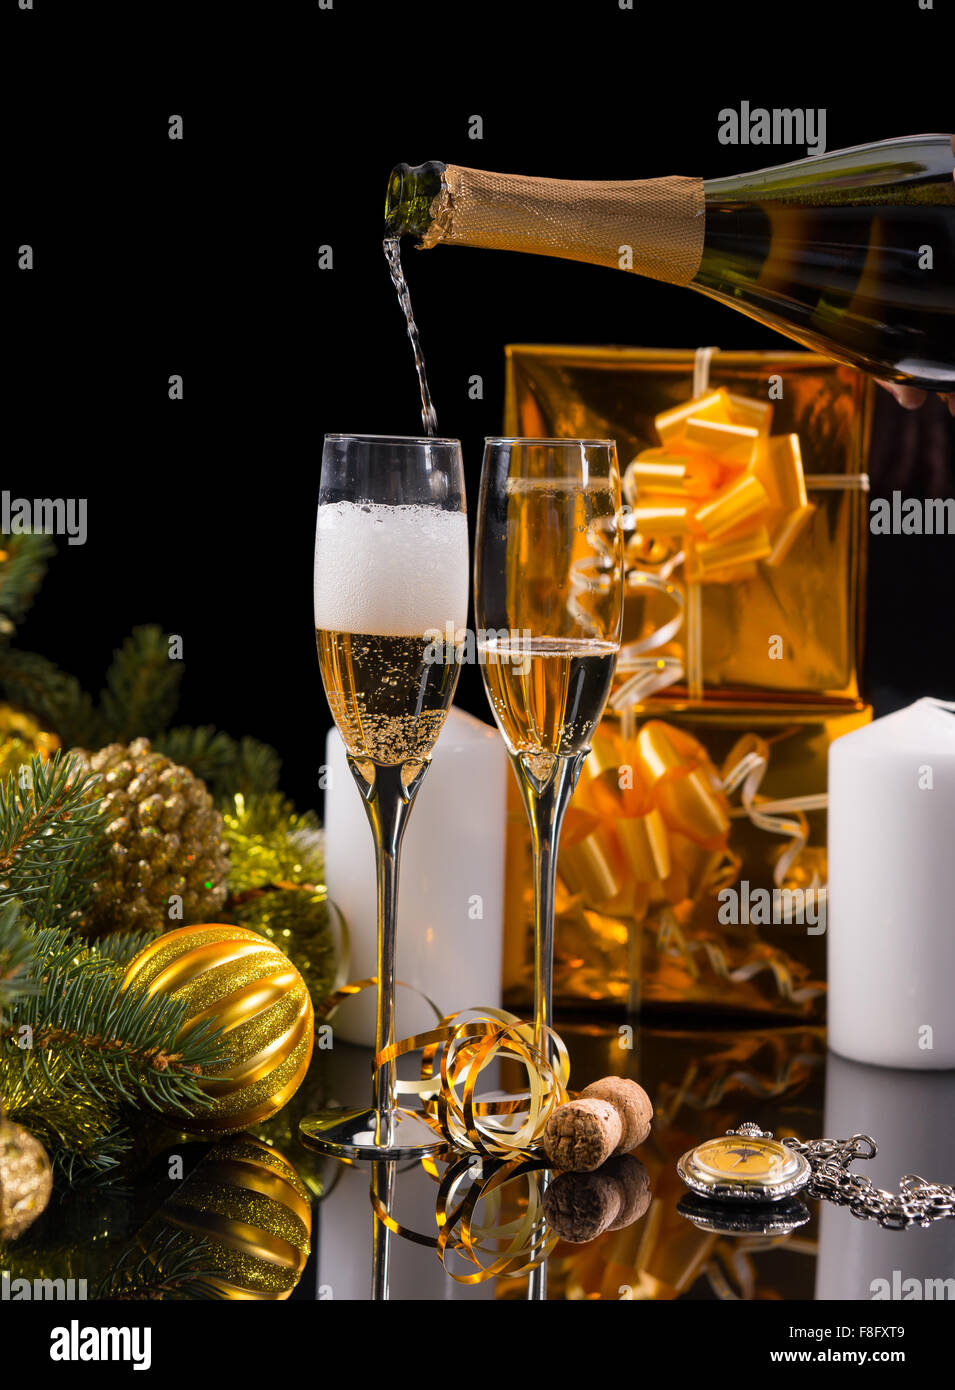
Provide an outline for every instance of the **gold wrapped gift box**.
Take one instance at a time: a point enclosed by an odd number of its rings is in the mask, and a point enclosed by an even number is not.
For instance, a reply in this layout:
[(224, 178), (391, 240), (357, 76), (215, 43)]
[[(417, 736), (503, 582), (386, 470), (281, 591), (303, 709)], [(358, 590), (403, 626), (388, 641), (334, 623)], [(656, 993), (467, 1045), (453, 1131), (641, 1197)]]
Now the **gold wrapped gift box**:
[[(864, 473), (871, 409), (871, 382), (861, 373), (805, 351), (717, 352), (708, 358), (705, 392), (722, 392), (736, 406), (732, 426), (708, 419), (705, 409), (688, 431), (679, 411), (693, 396), (699, 357), (694, 351), (515, 345), (507, 347), (505, 431), (509, 435), (616, 439), (622, 471), (640, 454), (648, 501), (666, 503), (674, 469), (670, 454), (696, 453), (697, 471), (687, 487), (691, 494), (706, 482), (709, 447), (730, 467), (715, 473), (715, 505), (697, 495), (692, 524), (699, 535), (673, 576), (678, 582), (697, 579), (698, 687), (690, 685), (691, 696), (715, 690), (751, 699), (763, 691), (806, 699), (858, 700), (866, 507)], [(671, 619), (672, 611), (658, 591), (630, 585), (625, 616), (624, 644), (639, 642)], [(740, 422), (746, 421), (762, 433), (762, 412), (772, 415), (765, 427), (765, 457), (754, 460), (750, 475), (734, 497), (724, 483), (739, 447)], [(653, 657), (668, 657), (688, 666), (686, 623), (667, 643), (652, 648)], [(655, 525), (637, 523), (650, 548), (676, 507), (656, 506)], [(793, 483), (790, 443), (802, 473), (793, 497), (780, 496), (779, 483)], [(726, 555), (744, 559), (730, 568), (717, 562)], [(673, 552), (680, 547), (679, 531), (671, 536)]]
[[(712, 698), (703, 704), (656, 696), (627, 731), (615, 717), (604, 718), (566, 817), (559, 856), (555, 930), (554, 993), (558, 1008), (608, 1007), (624, 1012), (650, 1007), (818, 1019), (823, 1013), (825, 968), (826, 784), (828, 749), (832, 740), (869, 721), (872, 708), (855, 701), (840, 704), (748, 703)], [(515, 786), (508, 809), (504, 982), (506, 1006), (524, 1010), (532, 1003), (533, 959), (531, 846), (526, 816)]]
[[(627, 582), (623, 642), (615, 691), (565, 822), (561, 845), (555, 940), (555, 993), (559, 1006), (659, 1007), (817, 1019), (824, 1004), (827, 755), (830, 741), (872, 717), (859, 695), (868, 446), (872, 385), (862, 374), (805, 351), (735, 352), (513, 345), (507, 348), (505, 431), (508, 435), (616, 439), (624, 484)], [(530, 843), (523, 809), (514, 791), (509, 812), (504, 981), (508, 1003), (525, 1009), (531, 1001), (532, 964)]]

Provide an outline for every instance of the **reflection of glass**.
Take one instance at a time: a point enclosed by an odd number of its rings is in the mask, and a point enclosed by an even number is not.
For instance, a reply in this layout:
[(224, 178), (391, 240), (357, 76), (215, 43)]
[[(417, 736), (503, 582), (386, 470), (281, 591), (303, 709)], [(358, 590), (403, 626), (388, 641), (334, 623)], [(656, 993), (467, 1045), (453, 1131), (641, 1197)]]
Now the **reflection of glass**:
[[(461, 452), (458, 441), (329, 435), (325, 439), (316, 534), (314, 582), (316, 640), (323, 685), (374, 835), (378, 878), (378, 917), (376, 1057), (394, 1042), (395, 941), (399, 854), (406, 822), (452, 700), (459, 668), (455, 640), (435, 642), (435, 635), (463, 633), (467, 618), (468, 540)], [(410, 1112), (396, 1108), (393, 1061), (376, 1069), (373, 1108), (321, 1112), (302, 1121), (301, 1133), (313, 1148), (342, 1157), (378, 1159), (421, 1156), (444, 1147), (432, 1128)]]
[(539, 1046), (551, 1021), (553, 906), (557, 846), (562, 818), (608, 696), (620, 639), (622, 616), (622, 536), (616, 523), (621, 503), (616, 446), (610, 441), (488, 439), (485, 448), (475, 565), (475, 604), (481, 667), (494, 718), (505, 740), (531, 823), (535, 880), (535, 1023)]
[[(372, 1301), (386, 1301), (390, 1298), (391, 1242), (391, 1232), (388, 1226), (381, 1220), (376, 1212), (374, 1218), (372, 1268)], [(396, 1163), (392, 1161), (375, 1161), (372, 1166), (372, 1197), (380, 1202), (385, 1211), (390, 1212), (394, 1197)]]

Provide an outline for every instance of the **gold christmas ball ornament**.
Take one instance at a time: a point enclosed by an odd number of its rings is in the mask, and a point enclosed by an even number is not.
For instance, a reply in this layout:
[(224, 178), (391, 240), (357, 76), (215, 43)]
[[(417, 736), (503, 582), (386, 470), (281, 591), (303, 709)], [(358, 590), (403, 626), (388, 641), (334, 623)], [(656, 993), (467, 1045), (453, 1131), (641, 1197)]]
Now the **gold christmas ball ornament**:
[(154, 939), (136, 956), (127, 969), (123, 985), (147, 989), (151, 996), (161, 992), (173, 1000), (187, 1002), (180, 1038), (196, 1025), (211, 1023), (222, 1030), (227, 1057), (204, 1073), (200, 1085), (212, 1103), (186, 1122), (179, 1111), (171, 1110), (165, 1116), (173, 1126), (206, 1138), (234, 1132), (262, 1122), (280, 1110), (298, 1088), (307, 1071), (313, 1047), (314, 1013), (306, 982), (287, 956), (258, 933), (237, 926), (212, 924), (180, 928)]
[(14, 1123), (0, 1119), (0, 1239), (13, 1240), (27, 1228), (46, 1208), (52, 1191), (52, 1175), (50, 1163), (45, 1148), (29, 1131)]
[(215, 915), (226, 901), (230, 854), (222, 836), (223, 822), (204, 783), (186, 768), (151, 750), (148, 739), (137, 739), (128, 745), (111, 744), (91, 754), (81, 749), (70, 750), (79, 760), (80, 770), (96, 774), (88, 799), (101, 797), (108, 845), (107, 862), (97, 878), (93, 905), (84, 922), (84, 930), (93, 937), (120, 930), (162, 930), (168, 926), (171, 901), (181, 899), (181, 921), (201, 921)]
[(208, 1280), (228, 1300), (287, 1300), (301, 1277), (310, 1251), (311, 1215), (309, 1193), (291, 1163), (278, 1152), (246, 1134), (213, 1147), (158, 1214), (157, 1221), (209, 1243), (209, 1252), (202, 1260), (216, 1271)]
[(305, 979), (314, 1005), (318, 1007), (346, 980), (347, 933), (341, 911), (327, 896), (324, 886), (313, 890), (310, 886), (287, 883), (245, 894), (232, 911), (240, 924), (259, 933), (282, 950), (294, 963)]
[(8, 704), (0, 702), (0, 778), (16, 772), (22, 764), (28, 764), (34, 755), (38, 755), (45, 761), (60, 748), (60, 741), (56, 734), (43, 728), (36, 718)]

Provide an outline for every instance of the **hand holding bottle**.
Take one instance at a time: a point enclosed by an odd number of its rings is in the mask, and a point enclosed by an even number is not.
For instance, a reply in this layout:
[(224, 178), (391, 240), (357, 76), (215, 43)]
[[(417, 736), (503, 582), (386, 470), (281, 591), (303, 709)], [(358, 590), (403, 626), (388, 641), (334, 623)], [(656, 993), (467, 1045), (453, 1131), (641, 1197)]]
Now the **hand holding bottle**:
[[(924, 404), (928, 397), (928, 392), (915, 388), (879, 380), (878, 384), (888, 390), (902, 407), (909, 410), (918, 408)], [(955, 415), (955, 393), (942, 393), (942, 398), (946, 403), (950, 414)], [(949, 138), (953, 156), (955, 156), (955, 134)], [(955, 170), (953, 170), (953, 181), (955, 181)]]

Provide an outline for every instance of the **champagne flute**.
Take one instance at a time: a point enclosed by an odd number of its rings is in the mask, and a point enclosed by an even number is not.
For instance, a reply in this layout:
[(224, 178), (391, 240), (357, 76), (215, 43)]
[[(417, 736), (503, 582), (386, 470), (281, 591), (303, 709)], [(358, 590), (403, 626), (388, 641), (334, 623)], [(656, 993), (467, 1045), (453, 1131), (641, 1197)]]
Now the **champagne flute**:
[(467, 622), (468, 540), (462, 458), (459, 441), (434, 438), (328, 435), (324, 444), (316, 534), (314, 577), (315, 627), (320, 669), (329, 706), (345, 745), (348, 765), (360, 792), (375, 842), (378, 892), (377, 1002), (374, 1089), (372, 1108), (324, 1110), (301, 1121), (300, 1133), (310, 1147), (339, 1157), (381, 1160), (420, 1157), (447, 1147), (434, 1129), (418, 1116), (395, 1105), (395, 1061), (380, 1062), (381, 1053), (395, 1042), (394, 1014), (396, 917), (400, 847), (409, 814), (452, 700), (458, 676), (458, 649)]
[(623, 542), (618, 520), (621, 502), (616, 443), (606, 440), (486, 439), (475, 560), (475, 608), (481, 669), (492, 712), (505, 741), (531, 825), (535, 882), (535, 1032), (538, 1048), (548, 1057), (546, 1029), (552, 1025), (553, 914), (557, 849), (562, 819), (609, 694), (621, 635), (623, 607)]

